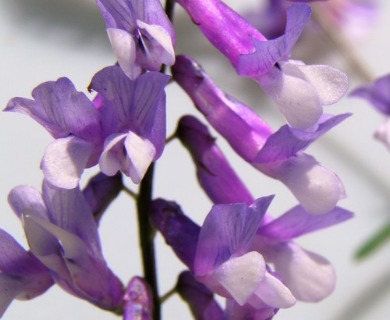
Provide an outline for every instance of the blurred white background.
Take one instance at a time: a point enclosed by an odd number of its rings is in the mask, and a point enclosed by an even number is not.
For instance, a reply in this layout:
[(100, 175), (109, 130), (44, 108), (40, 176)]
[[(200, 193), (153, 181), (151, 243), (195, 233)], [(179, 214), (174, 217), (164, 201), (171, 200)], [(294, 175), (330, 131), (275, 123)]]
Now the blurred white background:
[[(309, 148), (308, 152), (339, 174), (345, 185), (349, 197), (339, 204), (355, 213), (356, 217), (350, 222), (298, 239), (303, 246), (324, 256), (334, 263), (338, 276), (337, 288), (332, 296), (318, 304), (299, 303), (291, 309), (279, 312), (275, 319), (360, 320), (367, 319), (388, 320), (390, 311), (390, 243), (364, 261), (356, 262), (352, 256), (359, 246), (384, 224), (390, 222), (390, 152), (371, 137), (383, 118), (364, 102), (346, 97), (336, 105), (326, 108), (329, 113), (351, 112), (355, 114)], [(80, 91), (85, 91), (94, 73), (115, 61), (106, 34), (104, 24), (93, 2), (89, 0), (0, 0), (0, 106), (5, 107), (8, 100), (14, 96), (29, 97), (32, 89), (40, 83), (67, 75)], [(26, 243), (20, 223), (9, 207), (6, 194), (16, 185), (27, 184), (40, 188), (42, 177), (39, 165), (45, 147), (51, 140), (49, 134), (34, 121), (20, 114), (0, 113), (0, 227), (12, 234), (26, 247)], [(194, 55), (221, 87), (234, 96), (252, 106), (276, 128), (283, 123), (273, 104), (265, 99), (255, 83), (236, 77), (229, 63), (206, 42), (181, 9), (177, 8), (175, 22), (178, 32), (178, 52)], [(134, 275), (141, 274), (134, 203), (124, 193), (112, 205), (103, 219), (100, 229), (104, 252), (109, 264), (125, 283)], [(187, 153), (175, 140), (168, 145), (157, 167), (155, 196), (177, 201), (194, 220), (200, 223), (209, 210), (211, 203), (197, 186), (192, 163)], [(53, 287), (45, 294), (29, 302), (13, 302), (3, 317), (7, 320), (18, 319), (116, 319), (114, 315), (97, 309), (88, 303), (70, 296), (57, 287)], [(354, 48), (376, 77), (390, 72), (390, 39), (387, 34), (390, 29), (390, 1), (379, 1), (380, 13), (374, 28), (363, 40), (353, 41)], [(269, 210), (277, 217), (297, 202), (282, 185), (263, 176), (234, 155), (222, 138), (218, 140), (240, 175), (256, 197), (272, 194), (277, 194)], [(162, 294), (174, 286), (177, 274), (184, 268), (158, 235), (158, 259), (160, 290)], [(188, 98), (175, 84), (167, 88), (168, 102), (168, 134), (173, 132), (178, 117), (185, 113), (197, 114)], [(191, 319), (188, 310), (179, 297), (175, 296), (162, 306), (164, 319)], [(327, 57), (318, 54), (310, 58), (311, 63), (324, 63), (329, 62), (350, 74), (344, 58), (337, 54)], [(361, 81), (351, 73), (351, 89)], [(89, 169), (83, 183), (96, 171)], [(240, 5), (241, 8), (257, 2), (253, 0)], [(137, 188), (127, 181), (127, 185), (133, 190)], [(229, 1), (237, 7), (237, 1)]]

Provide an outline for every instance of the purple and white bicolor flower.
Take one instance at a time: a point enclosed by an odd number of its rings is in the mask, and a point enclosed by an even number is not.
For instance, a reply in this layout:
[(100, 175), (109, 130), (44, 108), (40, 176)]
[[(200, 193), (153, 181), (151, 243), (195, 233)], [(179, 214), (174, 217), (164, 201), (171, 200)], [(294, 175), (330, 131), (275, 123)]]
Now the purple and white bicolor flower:
[(382, 142), (386, 147), (390, 149), (390, 75), (386, 75), (379, 78), (373, 83), (364, 85), (352, 91), (350, 95), (354, 97), (362, 98), (366, 100), (377, 110), (385, 116), (385, 120), (383, 124), (377, 129), (374, 135), (376, 139)]
[(160, 199), (153, 202), (152, 221), (160, 231), (177, 254), (190, 269), (197, 280), (207, 286), (211, 291), (229, 299), (233, 299), (240, 305), (250, 304), (255, 309), (271, 308), (270, 309), (291, 307), (295, 303), (295, 299), (287, 287), (268, 270), (264, 259), (260, 253), (249, 250), (251, 248), (262, 218), (272, 199), (272, 196), (257, 199), (251, 206), (241, 203), (214, 205), (200, 229), (189, 219), (183, 214), (177, 205)]
[[(260, 227), (257, 231), (252, 249), (262, 254), (267, 262), (273, 264), (276, 272), (298, 300), (314, 302), (325, 298), (333, 291), (335, 284), (335, 273), (331, 264), (324, 258), (315, 253), (307, 251), (292, 241), (299, 236), (338, 224), (352, 217), (352, 213), (339, 207), (321, 215), (314, 215), (310, 214), (300, 206), (296, 206), (275, 220), (270, 214), (264, 214)], [(178, 126), (177, 135), (190, 152), (195, 164), (200, 184), (213, 203), (225, 203), (242, 201), (248, 204), (253, 202), (253, 198), (242, 182), (233, 170), (208, 132), (206, 127), (195, 118), (191, 116), (186, 116), (181, 119)], [(253, 312), (250, 308), (244, 312)], [(233, 312), (238, 312), (233, 305)]]
[(255, 80), (276, 103), (290, 126), (301, 129), (306, 129), (315, 125), (323, 113), (322, 106), (335, 103), (344, 95), (348, 87), (348, 80), (345, 74), (331, 67), (323, 65), (306, 66), (302, 61), (288, 60), (292, 49), (312, 13), (309, 5), (303, 3), (291, 5), (287, 10), (286, 25), (284, 34), (276, 39), (269, 40), (241, 16), (219, 0), (178, 0), (209, 41), (229, 59), (239, 75), (249, 77)]
[(120, 170), (132, 179), (134, 183), (139, 183), (151, 162), (155, 160), (161, 155), (165, 141), (165, 95), (164, 88), (170, 77), (157, 72), (149, 72), (140, 76), (135, 80), (130, 80), (118, 66), (111, 66), (100, 71), (93, 77), (90, 88), (98, 92), (97, 97), (91, 102), (84, 93), (77, 91), (69, 79), (61, 78), (56, 81), (45, 82), (34, 89), (32, 93), (33, 99), (17, 98), (10, 100), (5, 110), (27, 114), (48, 130), (55, 140), (49, 144), (42, 159), (41, 167), (47, 180), (52, 184), (60, 188), (71, 189), (77, 187), (81, 175), (84, 169), (99, 164), (102, 172), (111, 176)]
[(339, 200), (345, 197), (344, 187), (336, 174), (319, 164), (315, 158), (303, 152), (311, 143), (350, 115), (348, 114), (334, 116), (322, 115), (316, 126), (309, 131), (304, 131), (285, 125), (275, 132), (252, 110), (242, 103), (228, 96), (214, 84), (197, 63), (188, 57), (178, 55), (176, 65), (172, 68), (174, 78), (189, 95), (198, 109), (206, 117), (209, 122), (228, 142), (235, 151), (244, 159), (266, 175), (279, 180), (286, 185), (307, 211), (316, 214), (325, 213), (333, 209)]
[[(34, 188), (27, 186), (20, 186), (13, 189), (10, 193), (8, 199), (13, 210), (22, 221), (25, 233), (30, 249), (31, 270), (37, 269), (36, 273), (45, 271), (64, 290), (101, 308), (109, 310), (116, 310), (122, 307), (123, 288), (121, 282), (108, 267), (103, 257), (96, 223), (89, 205), (78, 188), (68, 190), (55, 188), (45, 181), (42, 188), (42, 194)], [(1, 259), (9, 259), (8, 267), (12, 266), (14, 272), (28, 271), (23, 260), (19, 261), (12, 260), (12, 254)], [(39, 287), (37, 283), (37, 292), (45, 288)], [(34, 290), (31, 295), (35, 295)], [(34, 281), (33, 277), (29, 280)]]
[(174, 48), (175, 46), (175, 34), (174, 29), (163, 8), (159, 0), (96, 0), (105, 22), (110, 42), (120, 65), (125, 74), (132, 79), (136, 79), (144, 70), (158, 71), (163, 64), (168, 65), (173, 65), (175, 58)]

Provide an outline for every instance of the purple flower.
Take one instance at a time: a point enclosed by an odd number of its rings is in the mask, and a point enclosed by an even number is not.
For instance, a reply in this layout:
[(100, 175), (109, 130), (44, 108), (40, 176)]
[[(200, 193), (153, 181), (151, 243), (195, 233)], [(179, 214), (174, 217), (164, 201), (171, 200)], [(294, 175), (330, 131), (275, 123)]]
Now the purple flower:
[(153, 307), (152, 294), (145, 280), (139, 277), (133, 277), (129, 283), (124, 296), (124, 320), (153, 320)]
[(348, 81), (345, 74), (328, 66), (319, 65), (307, 66), (299, 61), (288, 60), (292, 49), (303, 29), (311, 14), (311, 7), (306, 4), (294, 4), (287, 9), (286, 26), (284, 34), (276, 39), (268, 40), (253, 26), (242, 17), (219, 0), (178, 0), (204, 34), (208, 40), (230, 60), (239, 75), (250, 77), (257, 81), (264, 90), (271, 96), (290, 125), (297, 128), (306, 129), (316, 124), (322, 113), (322, 106), (335, 103), (344, 95), (348, 87)]
[(390, 75), (386, 75), (379, 78), (373, 83), (364, 85), (352, 91), (350, 95), (356, 97), (362, 98), (366, 100), (381, 113), (385, 115), (385, 122), (376, 130), (375, 134), (375, 138), (382, 142), (386, 147), (390, 149)]
[(164, 89), (169, 77), (157, 72), (149, 72), (132, 81), (125, 75), (118, 66), (110, 66), (97, 73), (92, 80), (90, 88), (99, 93), (92, 103), (85, 94), (77, 91), (69, 79), (65, 78), (44, 83), (33, 90), (33, 100), (22, 98), (13, 98), (8, 104), (5, 111), (12, 111), (27, 114), (47, 129), (55, 139), (47, 148), (41, 163), (41, 167), (47, 180), (55, 186), (68, 189), (75, 188), (84, 169), (91, 167), (99, 163), (104, 174), (112, 176), (119, 170), (131, 177), (134, 183), (139, 183), (151, 162), (155, 160), (161, 155), (165, 140), (165, 94)]
[[(352, 213), (348, 211), (338, 207), (322, 215), (311, 215), (300, 206), (296, 206), (277, 219), (272, 218), (269, 214), (265, 214), (257, 231), (253, 245), (251, 249), (256, 251), (263, 255), (267, 262), (273, 264), (276, 272), (281, 278), (284, 284), (289, 288), (296, 299), (304, 301), (318, 301), (325, 298), (333, 291), (335, 283), (335, 274), (332, 265), (324, 258), (315, 253), (309, 252), (294, 243), (293, 238), (340, 223), (352, 217)], [(193, 117), (188, 116), (180, 120), (177, 132), (178, 136), (188, 149), (194, 160), (201, 185), (213, 202), (226, 203), (231, 200), (238, 201), (253, 202), (253, 198), (228, 163), (214, 141), (209, 135), (206, 128)], [(258, 314), (259, 309), (247, 308), (243, 309), (236, 306), (231, 302), (227, 310), (238, 316), (249, 313)], [(231, 193), (236, 185), (237, 189), (232, 197)], [(263, 310), (269, 317), (268, 312), (273, 310)], [(163, 233), (168, 234), (166, 226)], [(176, 241), (171, 238), (171, 243)]]
[(108, 35), (113, 49), (117, 57), (119, 64), (126, 75), (132, 79), (137, 78), (143, 71), (147, 70), (158, 71), (162, 64), (168, 65), (172, 65), (175, 60), (174, 48), (175, 44), (175, 36), (173, 27), (164, 11), (159, 0), (97, 0), (98, 6), (102, 14), (107, 27)]
[(335, 116), (323, 115), (316, 126), (309, 131), (303, 131), (292, 128), (286, 125), (280, 128), (277, 132), (273, 133), (271, 128), (252, 110), (240, 102), (228, 96), (214, 85), (211, 80), (203, 71), (199, 65), (189, 58), (184, 56), (179, 56), (173, 70), (174, 78), (190, 96), (198, 110), (202, 112), (209, 122), (229, 143), (236, 152), (248, 162), (265, 174), (281, 181), (287, 186), (308, 212), (320, 214), (330, 211), (345, 194), (343, 186), (338, 177), (333, 172), (319, 164), (313, 157), (302, 152), (318, 138), (347, 117), (348, 114)]
[(26, 300), (32, 299), (37, 296), (43, 293), (52, 286), (53, 281), (49, 271), (34, 255), (26, 251), (7, 233), (0, 228), (0, 317), (2, 317), (6, 309), (13, 299)]
[[(109, 310), (115, 310), (121, 306), (123, 291), (121, 283), (108, 267), (103, 257), (96, 223), (87, 202), (78, 188), (68, 190), (55, 188), (48, 183), (44, 181), (42, 194), (30, 186), (20, 186), (13, 189), (10, 193), (8, 199), (13, 210), (22, 221), (27, 240), (32, 254), (48, 271), (55, 282), (68, 292), (97, 306)], [(23, 265), (14, 264), (15, 270)]]
[[(273, 197), (265, 197), (257, 200), (250, 206), (242, 203), (215, 205), (207, 216), (200, 231), (191, 227), (194, 223), (183, 215), (180, 209), (171, 203), (161, 200), (154, 203), (154, 210), (152, 210), (152, 221), (163, 234), (166, 240), (180, 257), (185, 256), (181, 253), (185, 247), (183, 243), (187, 243), (188, 253), (193, 259), (182, 260), (189, 266), (197, 280), (205, 285), (212, 291), (229, 299), (233, 299), (240, 305), (250, 304), (255, 308), (284, 308), (292, 306), (295, 302), (295, 298), (291, 294), (287, 287), (271, 273), (267, 271), (265, 262), (261, 254), (255, 251), (250, 251), (255, 236), (261, 220), (270, 202)], [(192, 228), (192, 233), (187, 232)]]

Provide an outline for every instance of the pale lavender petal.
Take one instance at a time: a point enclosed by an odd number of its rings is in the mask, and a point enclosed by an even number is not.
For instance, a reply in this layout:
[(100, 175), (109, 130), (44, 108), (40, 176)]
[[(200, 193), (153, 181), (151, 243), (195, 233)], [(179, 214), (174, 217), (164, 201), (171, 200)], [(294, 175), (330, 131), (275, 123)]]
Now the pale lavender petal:
[(353, 96), (365, 99), (373, 105), (379, 111), (386, 115), (390, 115), (390, 75), (386, 75), (379, 78), (372, 84), (368, 84), (361, 86), (356, 89), (352, 91), (350, 95)]
[(245, 202), (248, 206), (253, 202), (253, 198), (243, 183), (234, 171), (216, 144), (214, 139), (210, 134), (206, 126), (202, 124), (199, 120), (192, 116), (184, 116), (179, 121), (176, 134), (180, 140), (189, 151), (196, 166), (198, 179), (202, 187), (210, 198), (215, 204)]
[(42, 264), (30, 253), (26, 251), (7, 233), (0, 228), (0, 318), (13, 299), (26, 300), (32, 299), (46, 291), (54, 283), (47, 268)]
[(118, 28), (123, 30), (132, 31), (135, 27), (136, 12), (133, 7), (131, 0), (96, 0), (97, 4), (103, 16), (105, 22), (108, 28)]
[[(119, 307), (122, 299), (122, 287), (119, 281), (106, 266), (104, 260), (96, 259), (83, 240), (76, 235), (69, 232), (53, 224), (38, 218), (24, 214), (23, 220), (27, 239), (31, 249), (38, 259), (56, 274), (56, 282), (75, 295), (97, 305), (102, 308), (111, 310)], [(48, 240), (50, 240), (50, 246), (48, 246)]]
[(139, 277), (133, 277), (127, 287), (123, 298), (124, 302), (124, 320), (153, 320), (153, 305), (152, 294), (145, 280)]
[(306, 211), (315, 214), (323, 214), (333, 209), (339, 200), (345, 197), (345, 192), (343, 184), (335, 173), (319, 164), (313, 157), (303, 153), (298, 153), (297, 155), (279, 163), (261, 164), (254, 164), (254, 166), (263, 172), (272, 177), (279, 180), (285, 184), (299, 201)]
[(56, 82), (52, 81), (44, 83), (35, 88), (32, 93), (34, 100), (19, 98), (12, 99), (8, 104), (5, 111), (13, 111), (27, 114), (43, 126), (56, 138), (63, 138), (71, 134), (87, 140), (95, 140), (101, 134), (100, 123), (100, 116), (93, 104), (84, 93), (78, 92), (70, 80), (66, 78), (59, 78)]
[(259, 297), (264, 303), (272, 307), (277, 308), (288, 308), (292, 306), (296, 303), (296, 299), (288, 288), (278, 279), (269, 272), (265, 272), (265, 274), (261, 281), (260, 285), (258, 287), (255, 292), (255, 295)]
[(213, 291), (211, 291), (205, 286), (194, 278), (192, 274), (188, 271), (183, 271), (179, 276), (176, 288), (179, 294), (188, 304), (195, 319), (202, 320), (220, 320), (224, 319), (223, 312), (221, 308), (218, 304), (214, 299)]
[(91, 209), (93, 215), (96, 222), (99, 223), (100, 220), (104, 212), (111, 203), (119, 194), (123, 187), (122, 179), (122, 175), (120, 173), (113, 176), (107, 176), (103, 173), (99, 173), (91, 178), (82, 192), (85, 199)]
[(386, 118), (385, 122), (380, 125), (376, 130), (374, 134), (374, 137), (381, 142), (388, 148), (390, 149), (390, 118)]
[(136, 54), (136, 45), (134, 40), (132, 36), (126, 31), (120, 29), (110, 28), (107, 31), (110, 42), (119, 64), (124, 73), (132, 80), (137, 78), (141, 74), (142, 70), (139, 65), (135, 64)]
[[(241, 305), (245, 304), (258, 288), (259, 285), (265, 275), (266, 268), (264, 259), (257, 251), (252, 251), (240, 256), (231, 258), (223, 263), (215, 269), (210, 278), (212, 279), (207, 279), (208, 275), (205, 277), (197, 277), (208, 286), (208, 281), (212, 280), (212, 287), (217, 283), (222, 286), (237, 303)], [(218, 293), (217, 288), (210, 288)]]
[(290, 243), (281, 245), (275, 251), (273, 258), (273, 262), (275, 267), (275, 271), (280, 275), (286, 285), (298, 300), (310, 302), (316, 302), (325, 298), (331, 294), (335, 287), (336, 275), (333, 267), (326, 259), (321, 256), (303, 249), (291, 242)]
[(67, 232), (82, 239), (87, 246), (89, 251), (94, 255), (95, 259), (103, 260), (101, 252), (100, 242), (97, 230), (97, 226), (92, 214), (92, 211), (79, 188), (69, 189), (71, 190), (56, 188), (44, 181), (42, 188), (43, 199), (44, 199), (48, 212), (50, 222)]
[(165, 239), (166, 242), (171, 246), (175, 253), (183, 263), (187, 265), (189, 269), (193, 269), (196, 247), (200, 231), (200, 227), (192, 221), (185, 215), (183, 213), (181, 209), (176, 203), (167, 201), (162, 199), (157, 199), (152, 202), (150, 215), (151, 221), (155, 228), (159, 230)]
[(254, 307), (249, 304), (247, 304), (240, 306), (235, 300), (231, 299), (227, 299), (225, 313), (225, 319), (235, 320), (244, 319), (267, 320), (271, 320), (276, 313), (277, 313), (278, 309), (273, 308), (265, 304), (261, 307)]
[(336, 207), (330, 211), (321, 215), (314, 215), (309, 213), (300, 206), (296, 206), (278, 218), (263, 226), (257, 232), (262, 236), (280, 241), (287, 241), (305, 234), (329, 227), (347, 220), (353, 217), (353, 213), (340, 207)]
[(228, 260), (233, 256), (239, 256), (245, 254), (249, 249), (256, 232), (265, 213), (273, 197), (269, 196), (257, 199), (250, 207), (242, 203), (214, 205), (212, 209), (206, 218), (201, 230), (199, 237), (194, 266), (194, 273), (198, 276), (203, 276), (215, 269)]
[(8, 196), (8, 201), (11, 207), (17, 216), (18, 216), (20, 219), (27, 209), (31, 215), (32, 214), (43, 219), (47, 219), (48, 217), (46, 206), (43, 200), (40, 192), (34, 188), (26, 185), (16, 187), (11, 190)]
[(352, 114), (342, 114), (334, 116), (328, 115), (323, 115), (320, 119), (315, 129), (311, 131), (303, 131), (292, 128), (286, 125), (282, 126), (280, 129), (271, 135), (269, 137), (257, 155), (252, 161), (253, 164), (259, 163), (276, 162), (284, 160), (294, 156), (299, 152), (304, 150), (312, 143), (328, 131), (351, 115)]
[(71, 189), (77, 187), (82, 173), (87, 166), (89, 160), (94, 150), (94, 146), (92, 143), (74, 136), (70, 136), (65, 138), (57, 139), (50, 143), (47, 147), (43, 158), (41, 162), (41, 168), (47, 180), (52, 184), (60, 188)]
[(279, 60), (288, 60), (292, 49), (304, 28), (311, 15), (311, 9), (310, 5), (300, 4), (291, 5), (287, 10), (286, 27), (284, 35), (272, 40), (260, 41), (253, 38), (254, 45), (257, 50), (253, 53), (241, 55), (236, 70), (239, 75), (248, 76), (257, 76), (266, 73), (272, 69)]

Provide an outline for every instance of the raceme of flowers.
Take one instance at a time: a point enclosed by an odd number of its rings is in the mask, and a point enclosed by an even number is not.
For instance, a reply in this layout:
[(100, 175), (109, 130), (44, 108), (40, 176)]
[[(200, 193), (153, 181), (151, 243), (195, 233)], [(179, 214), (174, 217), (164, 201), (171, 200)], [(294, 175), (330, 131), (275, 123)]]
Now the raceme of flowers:
[[(133, 275), (126, 285), (114, 274), (102, 253), (98, 228), (102, 214), (108, 214), (110, 203), (126, 188), (123, 182), (127, 177), (142, 190), (150, 184), (154, 165), (163, 153), (166, 142), (166, 86), (171, 82), (177, 83), (189, 96), (207, 124), (195, 117), (183, 115), (172, 137), (179, 139), (192, 156), (200, 186), (213, 203), (201, 226), (193, 222), (174, 200), (144, 198), (137, 194), (132, 195), (140, 206), (152, 233), (144, 236), (152, 238), (156, 229), (188, 269), (179, 274), (174, 291), (182, 297), (196, 319), (270, 319), (282, 308), (290, 308), (298, 301), (317, 302), (329, 296), (335, 288), (335, 270), (327, 259), (298, 245), (294, 238), (347, 221), (354, 215), (337, 204), (346, 195), (343, 184), (334, 171), (323, 166), (304, 150), (312, 143), (347, 118), (350, 114), (331, 115), (323, 113), (323, 106), (335, 103), (342, 98), (348, 87), (347, 75), (329, 66), (321, 65), (309, 66), (300, 61), (290, 60), (291, 51), (311, 15), (311, 6), (306, 3), (293, 3), (287, 8), (284, 32), (278, 38), (268, 39), (254, 26), (220, 0), (177, 0), (206, 38), (232, 63), (239, 76), (252, 77), (277, 105), (287, 121), (279, 128), (273, 129), (252, 109), (225, 93), (216, 86), (190, 54), (175, 55), (175, 30), (171, 22), (173, 6), (168, 0), (165, 9), (158, 0), (97, 0), (117, 62), (97, 72), (88, 87), (90, 94), (77, 91), (71, 80), (65, 77), (38, 85), (32, 92), (32, 98), (12, 98), (4, 111), (25, 113), (45, 128), (54, 138), (45, 151), (40, 165), (44, 175), (41, 191), (25, 185), (15, 187), (8, 195), (9, 204), (22, 223), (29, 249), (25, 249), (7, 232), (0, 228), (0, 316), (14, 299), (31, 299), (42, 294), (55, 283), (67, 292), (96, 306), (120, 315), (125, 319), (158, 319), (160, 305), (155, 286), (147, 275)], [(263, 175), (281, 181), (297, 199), (297, 205), (277, 218), (267, 212), (272, 201), (283, 201), (276, 195), (252, 195), (229, 163), (218, 146), (218, 139), (226, 139), (234, 151)], [(85, 170), (98, 165), (99, 173), (82, 188), (79, 181)], [(364, 88), (355, 94), (367, 97), (375, 104), (376, 86)], [(221, 137), (217, 139), (210, 134), (208, 126), (213, 127)], [(226, 299), (223, 307), (215, 299), (216, 294)], [(171, 66), (171, 77), (163, 72), (166, 66)]]

